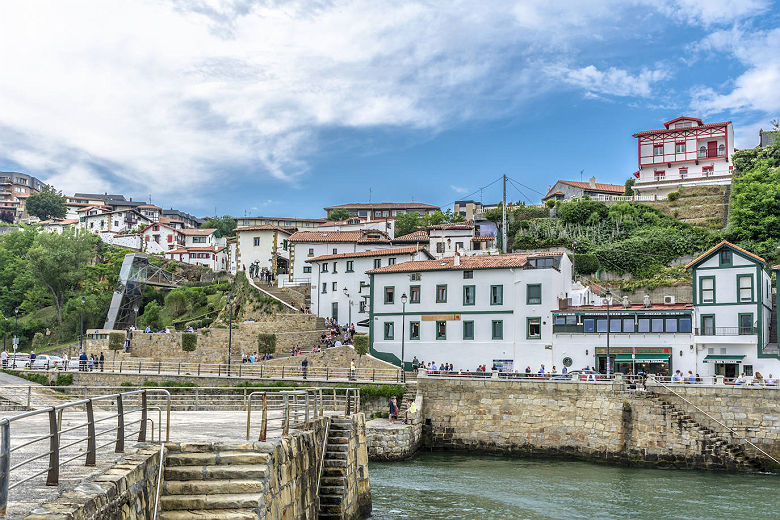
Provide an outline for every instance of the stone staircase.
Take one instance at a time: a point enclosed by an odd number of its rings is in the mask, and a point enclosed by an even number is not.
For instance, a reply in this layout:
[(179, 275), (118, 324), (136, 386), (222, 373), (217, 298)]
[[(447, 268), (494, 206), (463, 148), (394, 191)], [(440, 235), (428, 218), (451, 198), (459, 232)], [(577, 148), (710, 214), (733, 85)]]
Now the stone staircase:
[(725, 469), (755, 472), (765, 471), (764, 465), (758, 460), (747, 455), (743, 446), (727, 440), (727, 436), (699, 423), (688, 414), (662, 397), (648, 392), (648, 396), (657, 401), (668, 415), (682, 428), (698, 431), (705, 441), (702, 455), (711, 459), (716, 464)]
[(257, 451), (249, 445), (226, 446), (222, 450), (219, 445), (205, 444), (183, 444), (181, 451), (170, 451), (166, 457), (163, 486), (160, 498), (160, 520), (256, 520), (264, 517), (266, 477), (269, 473), (269, 454)]
[(404, 414), (409, 407), (408, 402), (412, 402), (415, 400), (417, 393), (417, 382), (415, 381), (413, 382), (407, 381), (404, 393), (399, 404), (399, 420), (403, 420)]
[(264, 281), (259, 278), (254, 278), (254, 283), (260, 288), (286, 303), (290, 304), (299, 309), (302, 307), (310, 306), (310, 289), (308, 285), (304, 286), (285, 287), (281, 288), (274, 283), (268, 286)]
[(352, 421), (348, 418), (338, 418), (332, 417), (330, 421), (330, 426), (327, 439), (323, 471), (319, 491), (319, 506), (318, 519), (344, 519), (344, 500), (346, 495), (347, 473), (349, 441), (352, 429)]
[(6, 412), (11, 411), (15, 411), (22, 412), (27, 410), (27, 406), (13, 401), (4, 397), (0, 396), (0, 411)]

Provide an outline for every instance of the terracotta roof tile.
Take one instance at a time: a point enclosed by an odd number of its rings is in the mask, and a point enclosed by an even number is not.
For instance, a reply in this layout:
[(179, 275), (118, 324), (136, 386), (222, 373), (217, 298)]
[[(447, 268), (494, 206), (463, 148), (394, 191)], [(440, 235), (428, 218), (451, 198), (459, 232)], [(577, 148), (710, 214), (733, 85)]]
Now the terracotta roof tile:
[(429, 241), (429, 236), (427, 230), (419, 230), (408, 234), (397, 237), (392, 241), (396, 242), (425, 242)]
[[(372, 230), (358, 230), (354, 231), (297, 231), (289, 237), (289, 242), (332, 243), (390, 243), (390, 238), (383, 232)], [(380, 238), (373, 238), (367, 235), (379, 235)]]
[(240, 227), (236, 228), (235, 232), (262, 231), (279, 231), (290, 235), (294, 232), (288, 228), (284, 228), (276, 225), (265, 224), (265, 225), (250, 226)]
[(437, 210), (441, 207), (423, 203), (410, 202), (408, 203), (351, 203), (326, 207), (323, 209), (327, 210), (343, 208), (344, 209), (376, 209), (380, 210), (385, 209), (405, 209), (409, 208), (413, 209), (417, 208), (422, 209), (430, 209)]
[(746, 254), (755, 259), (763, 263), (766, 261), (757, 255), (735, 245), (725, 240), (724, 240), (703, 253), (698, 257), (685, 265), (686, 270), (692, 266), (718, 249), (723, 245), (727, 245), (741, 252)]
[(216, 231), (216, 228), (189, 228), (185, 229), (176, 230), (185, 235), (196, 236), (210, 235)]
[(473, 221), (463, 221), (465, 222), (454, 223), (450, 223), (427, 226), (429, 230), (438, 230), (461, 229), (466, 230), (474, 228), (474, 224)]
[(671, 133), (687, 131), (694, 129), (712, 128), (731, 124), (731, 121), (721, 122), (704, 124), (695, 127), (679, 128), (669, 129), (665, 128), (665, 129), (650, 130), (638, 132), (632, 135), (632, 137), (637, 137), (645, 135), (654, 134)]
[(367, 251), (355, 252), (338, 254), (324, 255), (307, 260), (307, 262), (312, 262), (336, 259), (343, 259), (367, 257), (380, 256), (388, 256), (400, 254), (412, 254), (422, 250), (431, 258), (433, 258), (423, 245), (418, 247), (411, 247), (384, 249)]
[(562, 252), (535, 252), (519, 254), (465, 256), (460, 256), (460, 265), (454, 265), (455, 257), (447, 257), (440, 259), (406, 262), (367, 271), (367, 274), (377, 274), (403, 272), (450, 270), (461, 270), (524, 267), (528, 262), (529, 258), (541, 256), (559, 256), (565, 254)]

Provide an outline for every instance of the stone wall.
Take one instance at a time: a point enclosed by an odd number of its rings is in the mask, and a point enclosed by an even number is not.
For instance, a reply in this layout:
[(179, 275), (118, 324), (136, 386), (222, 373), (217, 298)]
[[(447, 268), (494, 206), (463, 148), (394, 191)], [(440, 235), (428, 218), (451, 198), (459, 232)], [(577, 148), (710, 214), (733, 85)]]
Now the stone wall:
[(418, 395), (416, 401), (417, 413), (407, 415), (409, 424), (403, 424), (403, 417), (399, 417), (399, 421), (392, 424), (386, 419), (374, 419), (366, 423), (366, 434), (368, 442), (369, 459), (373, 461), (388, 461), (403, 460), (411, 457), (418, 451), (422, 438), (422, 421), (420, 411), (422, 407), (422, 396)]
[(365, 369), (370, 368), (389, 370), (401, 370), (398, 366), (386, 362), (367, 354), (361, 357), (356, 354), (354, 348), (349, 345), (341, 345), (343, 346), (330, 348), (318, 353), (304, 353), (300, 356), (284, 357), (277, 358), (264, 362), (269, 366), (291, 366), (300, 367), (303, 360), (305, 359), (309, 360), (309, 368), (316, 367), (346, 368), (350, 367), (350, 363), (354, 361), (356, 367)]
[[(700, 427), (686, 420), (651, 394), (626, 392), (620, 384), (593, 384), (574, 382), (549, 382), (418, 378), (419, 390), (423, 397), (423, 408), (425, 443), (432, 448), (476, 450), (506, 453), (563, 456), (595, 460), (608, 460), (637, 465), (734, 469), (751, 469), (750, 462), (742, 460)], [(763, 404), (753, 406), (757, 409), (771, 409), (776, 405), (766, 402), (778, 399), (768, 391), (767, 395), (755, 396)], [(755, 436), (778, 433), (776, 426), (765, 426), (757, 422), (754, 426), (760, 430)], [(717, 408), (720, 397), (713, 393), (711, 405)], [(776, 450), (779, 444), (774, 440), (772, 449)]]
[(66, 491), (54, 501), (44, 504), (27, 516), (25, 520), (60, 520), (64, 519), (95, 520), (146, 520), (153, 518), (160, 460), (160, 447), (154, 446), (142, 448), (134, 454), (126, 456), (123, 460), (89, 483), (83, 483), (72, 490)]
[(347, 462), (347, 483), (343, 505), (343, 519), (348, 520), (356, 520), (368, 516), (372, 511), (371, 494), (368, 469), (369, 458), (365, 414), (360, 413), (351, 415), (352, 425), (352, 430), (350, 435)]

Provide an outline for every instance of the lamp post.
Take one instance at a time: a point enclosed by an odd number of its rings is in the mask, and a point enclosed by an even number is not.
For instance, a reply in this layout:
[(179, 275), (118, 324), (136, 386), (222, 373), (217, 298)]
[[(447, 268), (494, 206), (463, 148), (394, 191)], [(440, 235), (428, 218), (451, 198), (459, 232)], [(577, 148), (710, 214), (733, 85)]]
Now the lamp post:
[(13, 368), (16, 369), (16, 353), (18, 348), (19, 340), (17, 335), (18, 325), (18, 319), (19, 309), (18, 307), (14, 309), (15, 317), (15, 321), (14, 334), (12, 342), (13, 342), (14, 357)]
[(607, 328), (606, 347), (607, 357), (606, 362), (606, 366), (607, 378), (609, 378), (611, 370), (610, 347), (610, 330), (611, 326), (610, 321), (610, 308), (612, 297), (611, 291), (608, 288), (605, 294), (607, 302)]
[(5, 352), (6, 348), (7, 326), (8, 319), (4, 314), (0, 313), (0, 316), (2, 316), (4, 321), (3, 324), (3, 349)]
[(228, 361), (227, 374), (230, 378), (231, 370), (231, 358), (232, 336), (232, 311), (233, 295), (231, 291), (228, 296), (229, 298), (229, 332), (228, 355)]
[(79, 353), (83, 352), (83, 342), (84, 320), (84, 312), (85, 298), (83, 295), (81, 298), (81, 311), (80, 322), (79, 345)]
[(402, 318), (401, 351), (401, 366), (402, 382), (405, 382), (405, 307), (408, 300), (406, 293), (403, 293), (401, 297), (402, 309)]
[(344, 295), (347, 297), (348, 301), (348, 327), (351, 327), (352, 322), (351, 321), (351, 315), (353, 302), (350, 297), (350, 295), (346, 287), (343, 290)]

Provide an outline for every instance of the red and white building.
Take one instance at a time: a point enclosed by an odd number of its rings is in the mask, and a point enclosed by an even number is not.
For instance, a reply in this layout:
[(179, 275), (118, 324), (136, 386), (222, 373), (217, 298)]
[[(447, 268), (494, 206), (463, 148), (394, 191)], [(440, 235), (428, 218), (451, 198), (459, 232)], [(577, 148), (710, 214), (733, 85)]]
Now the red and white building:
[(734, 145), (733, 127), (731, 122), (705, 123), (700, 119), (682, 116), (664, 123), (665, 129), (642, 131), (632, 135), (638, 140), (638, 171), (633, 174), (637, 179), (633, 188), (637, 194), (663, 197), (683, 186), (712, 185), (730, 185), (732, 176)]
[(228, 264), (228, 257), (226, 245), (215, 245), (203, 247), (183, 247), (165, 252), (165, 257), (177, 261), (194, 265), (203, 265), (215, 271), (226, 271)]

